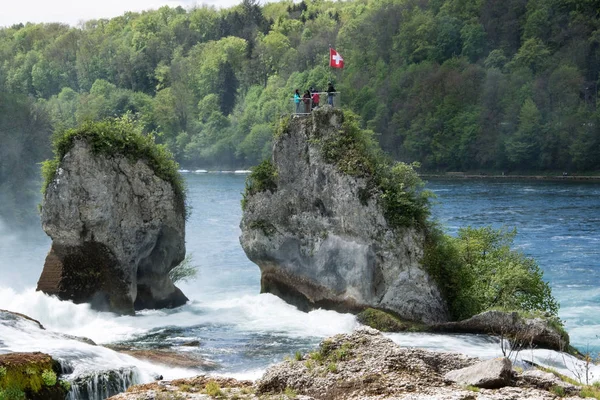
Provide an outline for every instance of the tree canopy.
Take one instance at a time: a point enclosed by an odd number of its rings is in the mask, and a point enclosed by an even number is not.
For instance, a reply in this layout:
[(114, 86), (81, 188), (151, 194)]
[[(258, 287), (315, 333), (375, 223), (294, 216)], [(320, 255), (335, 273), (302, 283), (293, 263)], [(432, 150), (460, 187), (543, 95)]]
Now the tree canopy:
[[(257, 164), (269, 150), (273, 131), (281, 115), (290, 112), (293, 89), (313, 86), (324, 91), (330, 79), (342, 94), (343, 105), (358, 115), (361, 128), (372, 130), (384, 151), (400, 162), (420, 162), (424, 171), (504, 171), (508, 172), (559, 171), (599, 172), (600, 168), (600, 114), (597, 108), (600, 61), (600, 20), (595, 2), (564, 0), (426, 0), (284, 1), (261, 5), (256, 1), (248, 0), (224, 10), (205, 6), (189, 9), (165, 7), (140, 13), (130, 12), (116, 18), (87, 21), (76, 28), (61, 24), (20, 24), (0, 30), (0, 184), (5, 202), (24, 204), (12, 188), (26, 177), (36, 177), (34, 164), (48, 156), (50, 131), (71, 129), (86, 122), (130, 114), (145, 134), (153, 133), (174, 155), (183, 167), (246, 167)], [(335, 47), (344, 56), (346, 68), (333, 72), (328, 69), (328, 45)]]

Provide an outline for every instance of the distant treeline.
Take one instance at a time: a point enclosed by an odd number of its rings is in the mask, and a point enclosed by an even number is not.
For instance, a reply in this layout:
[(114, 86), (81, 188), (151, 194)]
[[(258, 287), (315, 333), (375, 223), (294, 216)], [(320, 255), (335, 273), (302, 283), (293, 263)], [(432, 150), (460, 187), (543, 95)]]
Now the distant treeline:
[[(269, 154), (273, 128), (282, 114), (291, 112), (293, 89), (326, 88), (330, 78), (341, 93), (341, 103), (360, 116), (363, 126), (376, 132), (383, 149), (399, 161), (420, 161), (425, 171), (489, 170), (506, 171), (600, 171), (600, 123), (597, 94), (600, 65), (600, 21), (597, 0), (434, 0), (286, 1), (259, 5), (257, 0), (244, 0), (240, 5), (225, 10), (202, 6), (189, 10), (165, 7), (150, 12), (130, 13), (111, 19), (92, 20), (76, 28), (61, 24), (26, 24), (0, 30), (0, 200), (23, 204), (14, 188), (21, 190), (25, 178), (37, 174), (35, 163), (49, 156), (49, 132), (76, 126), (84, 121), (129, 114), (149, 133), (168, 146), (182, 165), (189, 167), (249, 167)], [(327, 68), (329, 44), (344, 56), (346, 68), (333, 73)]]

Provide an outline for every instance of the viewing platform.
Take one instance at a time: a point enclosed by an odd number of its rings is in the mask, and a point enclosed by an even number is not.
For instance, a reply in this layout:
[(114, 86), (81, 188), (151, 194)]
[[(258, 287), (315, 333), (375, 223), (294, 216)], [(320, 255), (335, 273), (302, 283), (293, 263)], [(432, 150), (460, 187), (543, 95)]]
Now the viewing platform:
[(302, 97), (299, 99), (291, 98), (291, 115), (308, 115), (315, 109), (320, 107), (329, 106), (337, 108), (341, 107), (341, 92), (315, 92), (311, 93), (311, 97)]

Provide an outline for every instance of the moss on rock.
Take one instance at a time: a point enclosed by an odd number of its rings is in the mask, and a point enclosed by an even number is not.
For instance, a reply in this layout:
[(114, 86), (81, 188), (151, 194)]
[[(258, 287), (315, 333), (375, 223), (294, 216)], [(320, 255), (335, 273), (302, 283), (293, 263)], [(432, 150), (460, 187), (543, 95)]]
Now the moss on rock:
[(58, 378), (61, 371), (59, 364), (48, 355), (43, 353), (36, 352), (34, 353), (13, 353), (0, 355), (0, 399), (5, 400), (30, 399), (33, 400), (63, 400), (67, 394), (67, 390)]
[(415, 323), (411, 321), (404, 321), (390, 313), (384, 311), (371, 308), (368, 308), (357, 315), (357, 320), (361, 323), (383, 332), (424, 331), (425, 329), (424, 325)]

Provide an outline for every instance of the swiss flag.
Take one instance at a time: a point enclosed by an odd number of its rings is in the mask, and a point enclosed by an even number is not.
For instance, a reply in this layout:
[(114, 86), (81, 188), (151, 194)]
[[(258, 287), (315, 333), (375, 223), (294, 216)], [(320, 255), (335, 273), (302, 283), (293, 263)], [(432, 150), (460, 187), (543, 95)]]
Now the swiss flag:
[(330, 67), (335, 68), (343, 68), (344, 66), (344, 60), (340, 54), (335, 50), (332, 48), (330, 48)]

